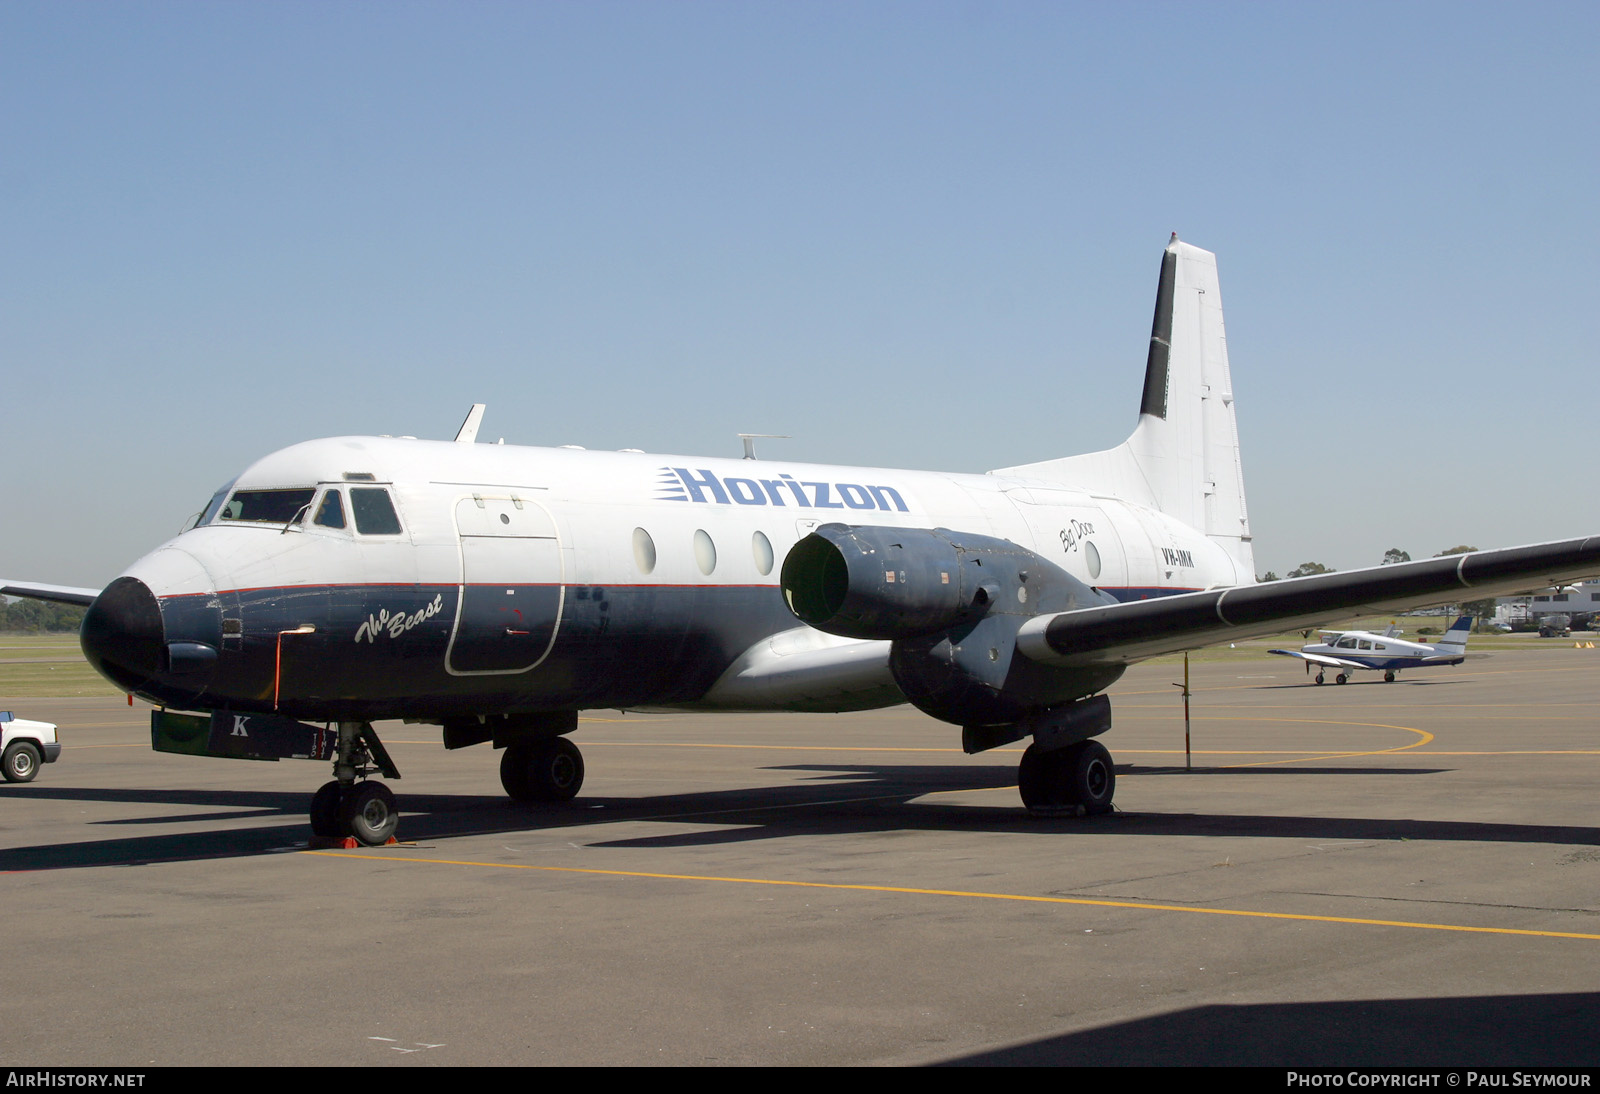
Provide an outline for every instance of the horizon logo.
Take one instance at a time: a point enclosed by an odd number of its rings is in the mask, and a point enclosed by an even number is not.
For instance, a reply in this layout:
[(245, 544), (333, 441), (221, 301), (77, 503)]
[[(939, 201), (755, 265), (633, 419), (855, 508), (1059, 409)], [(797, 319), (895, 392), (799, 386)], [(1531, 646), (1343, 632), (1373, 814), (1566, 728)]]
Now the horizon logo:
[(899, 491), (892, 486), (797, 480), (786, 472), (773, 479), (728, 477), (720, 478), (709, 470), (662, 467), (658, 481), (658, 500), (708, 502), (724, 505), (766, 506), (817, 509), (875, 510), (909, 512), (908, 506)]

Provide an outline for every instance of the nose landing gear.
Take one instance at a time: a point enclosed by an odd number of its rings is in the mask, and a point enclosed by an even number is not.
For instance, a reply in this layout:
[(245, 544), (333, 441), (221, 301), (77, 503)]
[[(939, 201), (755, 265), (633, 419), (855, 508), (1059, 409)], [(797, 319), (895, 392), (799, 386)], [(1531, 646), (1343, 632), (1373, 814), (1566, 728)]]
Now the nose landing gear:
[(340, 722), (338, 730), (334, 768), (335, 779), (323, 785), (312, 798), (309, 814), (313, 834), (319, 838), (336, 839), (350, 837), (367, 846), (380, 846), (393, 840), (400, 813), (394, 796), (385, 783), (369, 780), (369, 776), (380, 772), (388, 778), (398, 779), (400, 774), (368, 722)]

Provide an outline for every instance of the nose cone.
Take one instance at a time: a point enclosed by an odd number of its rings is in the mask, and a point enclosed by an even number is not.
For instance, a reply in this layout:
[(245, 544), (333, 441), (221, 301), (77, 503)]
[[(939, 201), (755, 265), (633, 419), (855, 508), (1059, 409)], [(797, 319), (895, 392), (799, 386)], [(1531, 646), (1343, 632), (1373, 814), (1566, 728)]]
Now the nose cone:
[(125, 576), (114, 580), (94, 601), (84, 617), (80, 632), (80, 642), (85, 655), (93, 667), (109, 680), (129, 692), (140, 691), (163, 670), (166, 638), (160, 606), (150, 588), (137, 578)]

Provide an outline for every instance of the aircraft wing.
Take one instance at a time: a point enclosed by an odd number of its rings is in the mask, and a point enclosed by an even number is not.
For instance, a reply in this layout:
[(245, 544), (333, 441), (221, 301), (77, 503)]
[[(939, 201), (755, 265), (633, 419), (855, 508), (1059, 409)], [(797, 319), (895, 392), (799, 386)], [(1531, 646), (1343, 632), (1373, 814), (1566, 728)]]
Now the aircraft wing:
[(1291, 650), (1273, 649), (1268, 653), (1294, 657), (1322, 666), (1340, 668), (1362, 669), (1369, 667), (1356, 662), (1328, 656)]
[(96, 599), (102, 590), (94, 589), (43, 584), (10, 582), (0, 579), (0, 594), (16, 597), (49, 601), (87, 607)]
[(1017, 650), (1041, 663), (1072, 666), (1122, 664), (1242, 638), (1258, 637), (1335, 621), (1464, 599), (1483, 599), (1576, 580), (1600, 573), (1600, 536), (1547, 543), (1137, 601), (1035, 617), (1023, 625), (1017, 636)]

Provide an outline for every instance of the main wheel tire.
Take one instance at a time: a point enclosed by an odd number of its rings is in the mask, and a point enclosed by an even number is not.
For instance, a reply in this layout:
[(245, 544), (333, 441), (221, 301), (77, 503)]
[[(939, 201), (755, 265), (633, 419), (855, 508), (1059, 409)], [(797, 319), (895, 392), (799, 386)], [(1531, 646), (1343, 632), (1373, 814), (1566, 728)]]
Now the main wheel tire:
[(1069, 753), (1068, 768), (1069, 791), (1077, 803), (1090, 815), (1111, 812), (1115, 788), (1115, 773), (1111, 755), (1099, 741), (1088, 740), (1064, 750)]
[(503, 788), (514, 801), (524, 802), (534, 800), (528, 777), (530, 762), (530, 747), (532, 742), (522, 741), (508, 744), (503, 751), (500, 766), (500, 776)]
[(516, 742), (506, 747), (501, 764), (501, 782), (509, 796), (518, 801), (570, 801), (580, 790), (584, 777), (584, 764), (580, 750), (565, 736), (557, 736), (538, 740)]
[(38, 748), (29, 741), (15, 741), (5, 750), (0, 762), (0, 772), (7, 782), (30, 782), (36, 777), (41, 763), (41, 754)]
[(1052, 812), (1064, 808), (1069, 804), (1062, 794), (1062, 781), (1059, 776), (1061, 750), (1046, 753), (1035, 743), (1029, 745), (1019, 763), (1018, 774), (1019, 793), (1026, 809), (1037, 812)]
[(341, 802), (340, 783), (335, 780), (327, 783), (320, 787), (311, 800), (309, 815), (312, 831), (315, 836), (323, 838), (337, 838), (344, 834), (342, 826), (340, 806)]
[(1394, 682), (1396, 676), (1394, 672), (1390, 671), (1386, 671), (1384, 677), (1385, 683)]
[(1099, 814), (1111, 811), (1115, 785), (1115, 773), (1110, 754), (1098, 741), (1085, 741), (1060, 749), (1043, 752), (1035, 742), (1025, 751), (1018, 770), (1019, 792), (1024, 804), (1030, 811), (1047, 814), (1069, 811)]
[(1336, 676), (1336, 683), (1341, 685), (1346, 683), (1349, 678), (1347, 674), (1341, 673)]
[(349, 834), (363, 844), (375, 846), (387, 843), (397, 829), (399, 814), (392, 792), (382, 782), (366, 781), (354, 787), (342, 797), (340, 813)]

